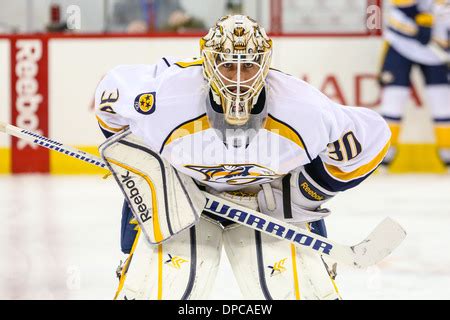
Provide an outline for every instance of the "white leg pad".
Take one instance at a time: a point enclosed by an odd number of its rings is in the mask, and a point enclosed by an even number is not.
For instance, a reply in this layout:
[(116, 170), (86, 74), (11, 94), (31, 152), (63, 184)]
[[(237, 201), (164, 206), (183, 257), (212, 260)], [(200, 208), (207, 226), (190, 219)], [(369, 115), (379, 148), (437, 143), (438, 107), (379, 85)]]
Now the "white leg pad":
[(211, 290), (219, 267), (222, 244), (222, 227), (202, 216), (197, 225), (176, 235), (162, 244), (149, 244), (139, 231), (129, 257), (123, 269), (118, 290), (116, 294), (116, 299), (174, 300), (193, 299), (203, 299), (207, 298)]
[(297, 247), (290, 243), (255, 231), (242, 226), (232, 226), (224, 230), (224, 246), (244, 298), (249, 299), (288, 300), (313, 299), (334, 300), (340, 298), (338, 291), (325, 266), (320, 256), (303, 252)]
[(450, 86), (445, 84), (440, 85), (432, 85), (426, 86), (425, 90), (426, 100), (430, 107), (433, 118), (450, 118), (450, 108), (449, 104), (450, 98)]
[(410, 90), (408, 87), (394, 86), (385, 86), (382, 91), (382, 99), (381, 106), (379, 110), (382, 114), (388, 116), (401, 118), (403, 116), (405, 107), (409, 99), (410, 94)]

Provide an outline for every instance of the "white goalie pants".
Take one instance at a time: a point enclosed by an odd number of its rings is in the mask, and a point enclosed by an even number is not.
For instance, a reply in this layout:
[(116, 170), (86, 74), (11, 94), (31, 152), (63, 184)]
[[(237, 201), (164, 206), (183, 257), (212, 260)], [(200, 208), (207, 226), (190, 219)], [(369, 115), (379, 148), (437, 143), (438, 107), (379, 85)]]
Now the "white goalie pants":
[(202, 215), (197, 225), (158, 245), (150, 245), (141, 234), (139, 229), (131, 252), (123, 268), (115, 299), (147, 299), (156, 300), (208, 299), (218, 271), (223, 244), (244, 299), (288, 300), (311, 299), (340, 299), (339, 293), (320, 256), (305, 252), (287, 241), (277, 239), (241, 225), (234, 224), (225, 228), (214, 220)]

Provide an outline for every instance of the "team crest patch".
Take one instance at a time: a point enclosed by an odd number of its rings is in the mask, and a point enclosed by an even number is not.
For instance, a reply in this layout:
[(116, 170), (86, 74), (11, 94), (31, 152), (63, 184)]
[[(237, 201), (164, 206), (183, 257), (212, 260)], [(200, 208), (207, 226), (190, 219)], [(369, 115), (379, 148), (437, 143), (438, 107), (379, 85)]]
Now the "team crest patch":
[(202, 166), (186, 165), (185, 167), (203, 174), (205, 179), (203, 180), (209, 182), (224, 183), (232, 185), (240, 185), (256, 183), (262, 183), (269, 182), (282, 176), (277, 174), (273, 170), (254, 164), (230, 165), (221, 164), (223, 165), (211, 166)]
[(156, 96), (156, 92), (150, 92), (148, 93), (143, 93), (139, 95), (135, 98), (134, 107), (137, 112), (147, 115), (153, 113), (155, 110)]

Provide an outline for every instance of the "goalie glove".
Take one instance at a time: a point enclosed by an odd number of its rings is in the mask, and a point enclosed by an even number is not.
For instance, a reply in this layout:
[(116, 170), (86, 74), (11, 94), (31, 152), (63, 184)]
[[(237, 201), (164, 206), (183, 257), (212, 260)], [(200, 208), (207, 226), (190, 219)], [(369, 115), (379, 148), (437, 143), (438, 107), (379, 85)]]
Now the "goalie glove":
[(323, 209), (319, 207), (333, 197), (337, 193), (326, 190), (317, 184), (306, 172), (302, 166), (283, 177), (284, 178), (271, 183), (262, 185), (263, 190), (259, 191), (257, 198), (260, 210), (263, 213), (290, 223), (298, 223), (311, 222), (323, 219), (331, 213), (328, 209)]

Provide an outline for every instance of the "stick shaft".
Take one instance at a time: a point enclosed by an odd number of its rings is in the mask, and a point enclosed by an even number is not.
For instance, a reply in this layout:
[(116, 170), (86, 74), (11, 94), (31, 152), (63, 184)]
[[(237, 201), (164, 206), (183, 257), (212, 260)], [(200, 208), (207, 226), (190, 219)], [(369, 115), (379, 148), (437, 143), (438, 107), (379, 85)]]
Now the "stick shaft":
[[(204, 211), (227, 219), (264, 233), (279, 239), (287, 240), (294, 244), (311, 252), (328, 256), (334, 260), (358, 268), (363, 268), (378, 263), (401, 243), (405, 235), (404, 230), (394, 222), (384, 222), (384, 227), (381, 223), (370, 236), (357, 245), (353, 246), (346, 246), (290, 224), (251, 209), (244, 207), (208, 193), (204, 192), (207, 199)], [(56, 151), (97, 166), (107, 169), (105, 162), (101, 158), (29, 131), (8, 124), (0, 123), (0, 130), (15, 137), (29, 141), (51, 150)], [(384, 232), (391, 232), (392, 244), (379, 244)], [(373, 246), (371, 251), (366, 247), (365, 242), (372, 242)], [(356, 251), (362, 251), (361, 255)]]
[(0, 121), (0, 130), (6, 133), (21, 139), (31, 142), (48, 149), (56, 151), (77, 159), (106, 169), (106, 165), (102, 159), (94, 155), (85, 152), (76, 148), (65, 145), (59, 142), (21, 128), (9, 124), (1, 123)]

